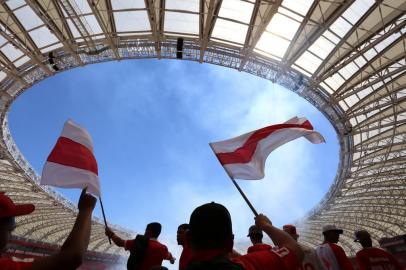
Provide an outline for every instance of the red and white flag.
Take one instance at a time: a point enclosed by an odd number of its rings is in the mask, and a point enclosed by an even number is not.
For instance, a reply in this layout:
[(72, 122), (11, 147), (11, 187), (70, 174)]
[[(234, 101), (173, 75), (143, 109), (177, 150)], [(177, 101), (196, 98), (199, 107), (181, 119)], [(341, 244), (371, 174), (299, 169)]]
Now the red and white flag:
[(100, 196), (100, 186), (98, 174), (98, 168), (96, 160), (93, 153), (93, 143), (89, 133), (84, 129), (70, 120), (68, 120), (64, 125), (62, 132), (56, 144), (47, 159), (42, 172), (41, 184), (67, 188), (83, 188), (88, 187), (87, 191), (93, 195)]
[(303, 136), (311, 142), (317, 144), (326, 142), (321, 134), (314, 130), (310, 122), (305, 118), (299, 118), (295, 117), (284, 123), (270, 126), (247, 133), (231, 139), (212, 143), (209, 144), (222, 165), (231, 178), (235, 179), (258, 180), (264, 178), (264, 168), (266, 160), (270, 153), (278, 147), (288, 142)]

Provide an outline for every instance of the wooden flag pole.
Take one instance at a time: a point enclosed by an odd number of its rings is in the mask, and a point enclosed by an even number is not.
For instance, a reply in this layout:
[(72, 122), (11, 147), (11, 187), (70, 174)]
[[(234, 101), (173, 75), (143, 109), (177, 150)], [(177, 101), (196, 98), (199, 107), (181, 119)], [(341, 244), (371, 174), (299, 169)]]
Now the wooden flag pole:
[[(233, 183), (234, 185), (237, 189), (245, 201), (256, 217), (258, 216), (258, 213), (251, 203), (242, 190), (238, 184), (228, 171), (224, 166), (222, 166), (225, 171), (230, 179)], [(211, 148), (213, 152), (217, 158), (218, 160), (218, 158), (214, 149), (211, 143), (209, 143), (209, 145)], [(221, 163), (219, 159), (220, 165)]]
[(231, 176), (228, 171), (224, 168), (227, 173), (227, 174), (239, 192), (245, 201), (256, 217), (258, 216), (258, 213), (251, 203), (242, 190), (236, 181)]
[[(101, 196), (99, 196), (100, 203), (103, 217), (106, 229), (107, 228), (108, 228), (106, 219), (103, 205)], [(111, 243), (112, 245), (110, 237), (108, 237), (110, 245)]]

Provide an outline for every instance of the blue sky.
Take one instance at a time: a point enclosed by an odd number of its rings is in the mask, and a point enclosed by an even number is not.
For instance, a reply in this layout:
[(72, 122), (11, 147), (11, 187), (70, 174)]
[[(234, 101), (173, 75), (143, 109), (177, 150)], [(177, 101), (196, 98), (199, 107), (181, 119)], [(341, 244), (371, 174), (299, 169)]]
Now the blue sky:
[[(162, 241), (167, 242), (173, 253), (178, 254), (179, 250), (176, 245), (176, 229), (179, 224), (187, 222), (194, 207), (213, 200), (227, 206), (232, 215), (237, 249), (245, 250), (247, 229), (253, 223), (253, 215), (233, 186), (208, 146), (209, 142), (222, 140), (269, 125), (283, 122), (294, 116), (306, 116), (326, 138), (327, 144), (314, 145), (303, 139), (298, 139), (274, 151), (267, 160), (265, 180), (259, 181), (238, 181), (259, 212), (267, 214), (277, 226), (294, 221), (313, 207), (327, 191), (336, 173), (339, 148), (334, 130), (325, 117), (306, 101), (295, 94), (275, 84), (248, 74), (212, 65), (170, 60), (134, 60), (106, 63), (77, 68), (57, 75), (37, 84), (22, 95), (13, 103), (9, 115), (10, 130), (18, 146), (26, 158), (39, 174), (66, 120), (70, 117), (89, 131), (93, 138), (102, 186), (103, 200), (108, 221), (142, 233), (146, 224), (153, 221), (159, 221), (163, 224)], [(76, 204), (79, 191), (57, 189)], [(94, 213), (100, 217), (100, 209)]]

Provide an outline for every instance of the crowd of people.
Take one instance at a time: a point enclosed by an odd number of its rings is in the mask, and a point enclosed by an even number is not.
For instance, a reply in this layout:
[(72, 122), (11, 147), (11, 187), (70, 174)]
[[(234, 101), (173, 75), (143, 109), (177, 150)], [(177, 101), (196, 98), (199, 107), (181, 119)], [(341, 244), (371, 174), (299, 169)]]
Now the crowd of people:
[[(346, 255), (343, 249), (337, 244), (342, 230), (333, 225), (327, 225), (321, 230), (325, 241), (314, 249), (298, 242), (299, 235), (294, 225), (286, 225), (281, 229), (274, 226), (269, 218), (262, 214), (255, 217), (255, 224), (249, 228), (248, 235), (252, 243), (244, 256), (233, 250), (234, 238), (230, 213), (223, 205), (212, 202), (197, 207), (192, 213), (188, 224), (183, 224), (178, 227), (177, 234), (177, 241), (183, 248), (179, 261), (179, 270), (270, 270), (274, 269), (289, 270), (353, 270), (353, 265)], [(9, 258), (0, 258), (0, 270), (26, 270), (30, 269), (39, 270), (65, 270), (76, 269), (81, 265), (89, 242), (91, 227), (91, 216), (97, 200), (84, 189), (81, 194), (78, 205), (79, 212), (71, 232), (63, 244), (59, 252), (54, 255), (29, 262), (19, 262)], [(106, 228), (106, 235), (118, 246), (130, 252), (127, 265), (128, 270), (163, 270), (162, 262), (167, 259), (171, 264), (175, 264), (175, 259), (166, 246), (158, 241), (162, 226), (156, 222), (147, 224), (144, 235), (137, 235), (135, 239), (123, 239), (116, 235), (110, 228)], [(355, 255), (359, 270), (404, 270), (392, 255), (382, 249), (373, 247), (370, 234), (364, 230), (354, 232), (354, 241), (359, 242), (363, 248)], [(33, 204), (15, 204), (5, 193), (0, 193), (0, 253), (5, 251), (13, 231), (16, 227), (15, 217), (32, 213), (35, 208)], [(274, 246), (262, 242), (263, 232), (267, 234), (273, 242)]]

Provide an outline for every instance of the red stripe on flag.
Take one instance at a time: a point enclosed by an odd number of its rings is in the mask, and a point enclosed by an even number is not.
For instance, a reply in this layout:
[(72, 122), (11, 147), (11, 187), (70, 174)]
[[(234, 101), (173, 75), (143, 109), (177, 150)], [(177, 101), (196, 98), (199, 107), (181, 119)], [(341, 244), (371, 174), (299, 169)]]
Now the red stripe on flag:
[(59, 137), (58, 141), (52, 151), (48, 157), (47, 161), (52, 162), (63, 165), (77, 168), (85, 170), (90, 171), (98, 175), (98, 169), (96, 160), (92, 152), (88, 148), (83, 145), (65, 137)]
[(244, 145), (232, 152), (222, 153), (215, 153), (218, 159), (222, 165), (239, 163), (243, 164), (251, 161), (257, 147), (259, 141), (269, 136), (274, 132), (282, 129), (295, 128), (301, 128), (309, 130), (313, 130), (313, 127), (309, 121), (306, 121), (302, 124), (279, 124), (266, 127), (258, 130), (253, 133), (247, 140)]

